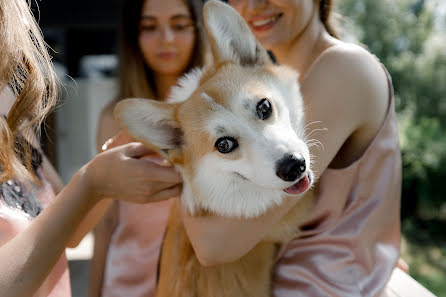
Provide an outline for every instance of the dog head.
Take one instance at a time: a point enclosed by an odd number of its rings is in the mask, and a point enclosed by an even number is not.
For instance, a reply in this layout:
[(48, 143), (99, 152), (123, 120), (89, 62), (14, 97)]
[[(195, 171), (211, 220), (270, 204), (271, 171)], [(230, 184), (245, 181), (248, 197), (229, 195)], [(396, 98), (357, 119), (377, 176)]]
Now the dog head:
[(248, 218), (261, 215), (269, 208), (306, 191), (311, 184), (310, 155), (304, 139), (304, 117), (302, 101), (297, 80), (297, 73), (288, 67), (273, 65), (265, 49), (257, 42), (247, 25), (234, 9), (218, 1), (208, 1), (204, 8), (204, 20), (211, 47), (213, 61), (202, 69), (193, 71), (183, 77), (172, 91), (170, 100), (165, 102), (143, 99), (129, 99), (121, 101), (115, 109), (115, 115), (126, 130), (134, 137), (160, 153), (178, 168), (184, 179), (182, 200), (192, 214), (198, 210), (206, 210), (222, 215)]

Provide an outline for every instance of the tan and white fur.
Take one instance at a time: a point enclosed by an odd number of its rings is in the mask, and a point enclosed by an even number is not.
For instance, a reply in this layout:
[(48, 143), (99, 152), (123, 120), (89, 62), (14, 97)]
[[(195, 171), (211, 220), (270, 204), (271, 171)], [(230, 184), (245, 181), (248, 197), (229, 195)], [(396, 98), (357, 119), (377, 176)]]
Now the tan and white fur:
[[(166, 297), (270, 296), (272, 271), (278, 247), (297, 234), (299, 224), (311, 209), (314, 200), (311, 194), (302, 195), (310, 186), (312, 177), (309, 150), (305, 144), (303, 102), (299, 90), (297, 73), (288, 67), (275, 65), (271, 62), (267, 53), (259, 44), (242, 18), (228, 5), (212, 0), (204, 6), (204, 21), (211, 47), (213, 61), (202, 69), (193, 71), (182, 78), (172, 92), (171, 99), (166, 102), (144, 99), (127, 99), (116, 105), (115, 114), (122, 125), (132, 136), (154, 149), (171, 162), (181, 173), (184, 181), (181, 198), (171, 211), (162, 250), (157, 296)], [(248, 219), (260, 216), (273, 207), (281, 204), (286, 199), (297, 199), (297, 203), (258, 245), (237, 261), (227, 264), (204, 267), (198, 262), (181, 220), (180, 207), (184, 207), (191, 215), (206, 215), (211, 214)]]

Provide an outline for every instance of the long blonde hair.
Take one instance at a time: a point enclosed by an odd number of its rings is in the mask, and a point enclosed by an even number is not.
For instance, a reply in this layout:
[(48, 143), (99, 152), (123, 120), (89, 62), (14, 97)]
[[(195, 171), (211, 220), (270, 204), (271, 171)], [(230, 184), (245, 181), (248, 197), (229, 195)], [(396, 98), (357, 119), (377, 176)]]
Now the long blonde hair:
[[(147, 67), (145, 62), (138, 43), (140, 17), (145, 0), (126, 0), (123, 7), (122, 12), (120, 39), (120, 58), (119, 67), (120, 87), (118, 96), (118, 100), (131, 97), (148, 98), (155, 99), (156, 91), (156, 87), (154, 83), (152, 70)], [(202, 0), (183, 0), (185, 4), (189, 9), (193, 20), (195, 24), (196, 32), (195, 46), (193, 50), (193, 54), (190, 62), (186, 69), (186, 72), (195, 67), (203, 66), (206, 48), (202, 27)]]
[(41, 33), (32, 15), (29, 7), (30, 3), (23, 0), (0, 0), (0, 91), (9, 85), (14, 92), (16, 99), (8, 114), (0, 116), (0, 183), (12, 178), (24, 181), (39, 182), (32, 169), (31, 158), (31, 146), (25, 139), (32, 139), (33, 136), (22, 138), (20, 134), (39, 134), (39, 129), (46, 116), (56, 104), (57, 88), (57, 79)]

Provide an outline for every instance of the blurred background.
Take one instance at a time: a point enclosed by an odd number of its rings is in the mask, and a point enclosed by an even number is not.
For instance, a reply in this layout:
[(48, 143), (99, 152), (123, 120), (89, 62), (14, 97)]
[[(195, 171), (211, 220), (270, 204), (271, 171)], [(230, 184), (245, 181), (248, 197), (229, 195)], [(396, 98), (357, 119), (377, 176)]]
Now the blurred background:
[(443, 184), (446, 180), (446, 1), (434, 0), (337, 0), (338, 10), (342, 16), (340, 20), (348, 35), (362, 43), (381, 60), (391, 74), (395, 90), (396, 107), (399, 123), (399, 129), (403, 163), (402, 214), (402, 257), (409, 265), (411, 275), (438, 296), (446, 297), (446, 188)]
[[(446, 168), (446, 0), (336, 0), (339, 24), (343, 27), (344, 39), (361, 44), (378, 57), (388, 69), (393, 79), (399, 124), (403, 163), (402, 220), (402, 257), (409, 265), (411, 275), (439, 297), (446, 297)], [(70, 1), (50, 0), (33, 1), (33, 11), (43, 31), (46, 40), (53, 50), (54, 64), (63, 83), (60, 105), (47, 121), (43, 143), (46, 151), (65, 182), (84, 164), (96, 154), (95, 133), (99, 111), (116, 95), (117, 39), (121, 0)], [(94, 237), (89, 234), (77, 249), (67, 251), (70, 263), (74, 297), (87, 297), (88, 267)]]

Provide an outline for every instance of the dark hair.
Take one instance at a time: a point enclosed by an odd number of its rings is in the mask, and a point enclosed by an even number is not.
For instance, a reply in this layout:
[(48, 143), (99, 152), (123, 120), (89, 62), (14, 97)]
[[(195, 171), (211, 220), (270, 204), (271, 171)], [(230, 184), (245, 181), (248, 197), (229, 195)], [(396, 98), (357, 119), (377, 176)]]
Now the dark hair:
[(328, 33), (332, 36), (338, 39), (340, 39), (339, 35), (334, 28), (333, 24), (332, 23), (331, 16), (333, 9), (333, 0), (320, 0), (320, 6), (319, 13), (320, 19)]
[[(156, 91), (152, 71), (146, 65), (138, 43), (140, 17), (142, 8), (145, 0), (126, 0), (122, 8), (122, 12), (120, 32), (120, 61), (119, 65), (120, 87), (118, 100), (130, 97), (139, 97), (156, 99), (155, 94)], [(185, 71), (188, 71), (195, 67), (203, 65), (205, 47), (202, 29), (202, 0), (183, 0), (190, 12), (195, 25), (196, 34), (194, 47), (192, 57)]]

